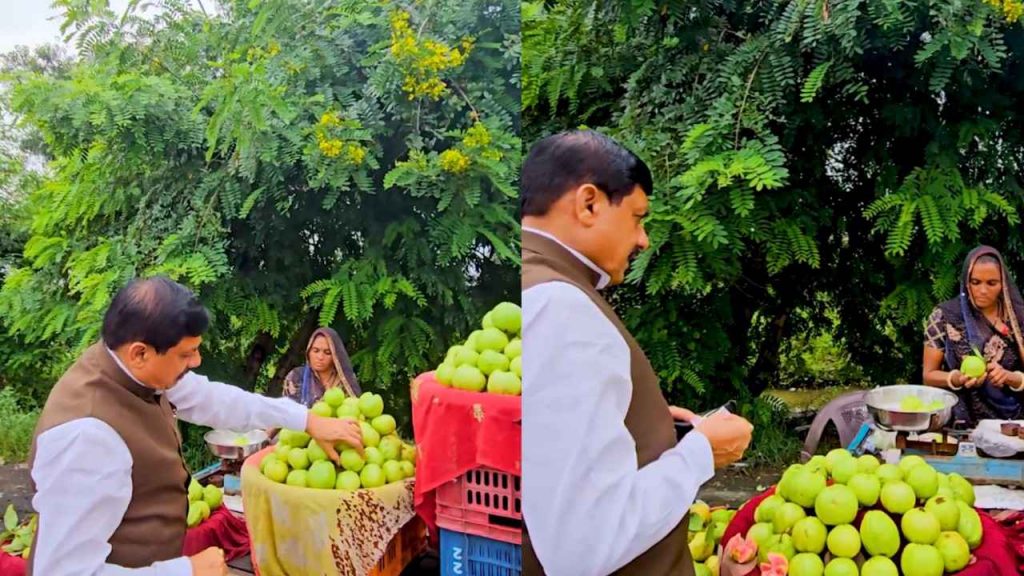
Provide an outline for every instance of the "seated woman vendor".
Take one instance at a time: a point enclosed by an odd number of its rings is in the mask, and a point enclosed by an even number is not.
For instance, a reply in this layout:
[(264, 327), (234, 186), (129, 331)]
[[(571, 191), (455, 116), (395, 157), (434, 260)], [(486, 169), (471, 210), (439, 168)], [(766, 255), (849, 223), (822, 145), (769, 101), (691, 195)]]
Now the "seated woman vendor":
[(330, 328), (318, 328), (312, 335), (307, 345), (306, 355), (307, 363), (294, 369), (285, 378), (281, 396), (290, 398), (308, 407), (320, 400), (328, 389), (337, 387), (342, 389), (347, 397), (358, 396), (361, 392), (348, 355), (343, 343), (337, 332)]
[[(1024, 301), (1008, 272), (1001, 254), (993, 248), (980, 245), (967, 256), (962, 270), (959, 295), (935, 308), (929, 317), (926, 326), (923, 359), (923, 380), (926, 385), (952, 390), (961, 400), (954, 410), (954, 420), (963, 420), (972, 428), (982, 419), (1021, 419), (1024, 400), (1024, 343), (1020, 325), (1024, 317)], [(984, 373), (972, 378), (961, 371), (963, 360), (979, 351), (984, 359)]]
[[(286, 375), (282, 388), (282, 397), (289, 398), (309, 408), (323, 397), (326, 390), (337, 387), (343, 390), (346, 397), (357, 397), (361, 392), (358, 382), (353, 370), (349, 356), (339, 335), (334, 329), (323, 327), (314, 331), (307, 344), (306, 356), (307, 362), (302, 366), (293, 369)], [(279, 429), (269, 429), (266, 434), (272, 439), (277, 436)]]

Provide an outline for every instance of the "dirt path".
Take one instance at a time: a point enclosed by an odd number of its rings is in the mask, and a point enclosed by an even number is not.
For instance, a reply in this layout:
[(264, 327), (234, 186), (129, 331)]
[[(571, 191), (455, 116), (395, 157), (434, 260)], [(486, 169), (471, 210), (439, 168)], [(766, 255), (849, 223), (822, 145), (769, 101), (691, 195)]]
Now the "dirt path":
[(709, 482), (702, 487), (698, 495), (700, 499), (712, 506), (725, 505), (734, 508), (738, 507), (749, 499), (777, 482), (781, 475), (781, 470), (770, 468), (730, 467), (720, 472)]
[(25, 464), (5, 464), (0, 466), (0, 513), (7, 508), (8, 504), (13, 504), (19, 516), (22, 517), (31, 512), (31, 500), (33, 492), (31, 486), (29, 470)]

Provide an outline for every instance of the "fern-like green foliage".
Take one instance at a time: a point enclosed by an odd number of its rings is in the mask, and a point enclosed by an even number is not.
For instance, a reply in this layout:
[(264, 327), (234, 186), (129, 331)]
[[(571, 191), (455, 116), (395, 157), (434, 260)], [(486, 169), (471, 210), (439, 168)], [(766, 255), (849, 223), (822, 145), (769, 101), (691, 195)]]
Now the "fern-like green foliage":
[(804, 83), (801, 92), (801, 102), (808, 103), (813, 101), (823, 84), (828, 70), (832, 62), (824, 62), (811, 71)]
[(957, 168), (949, 166), (940, 166), (927, 169), (917, 168), (908, 175), (897, 190), (885, 194), (866, 207), (865, 216), (876, 221), (876, 229), (887, 233), (886, 252), (893, 256), (905, 256), (917, 230), (922, 230), (929, 244), (938, 245), (959, 240), (961, 236), (960, 226), (965, 222), (976, 228), (992, 215), (1012, 225), (1020, 222), (1016, 208), (1003, 196), (978, 187), (967, 187)]
[(809, 331), (829, 330), (830, 341), (848, 350), (850, 362), (863, 366), (863, 377), (884, 384), (918, 377), (922, 321), (935, 304), (955, 294), (961, 260), (971, 247), (982, 242), (1002, 247), (1016, 271), (1024, 262), (1019, 222), (1024, 200), (1018, 180), (1024, 148), (1013, 63), (1024, 56), (1019, 29), (985, 3), (942, 0), (928, 2), (787, 0), (755, 3), (559, 0), (524, 4), (524, 133), (527, 143), (563, 128), (584, 125), (612, 134), (646, 160), (656, 177), (648, 226), (650, 247), (633, 261), (625, 285), (614, 292), (614, 302), (650, 356), (674, 402), (702, 406), (781, 383), (780, 356)]
[[(115, 15), (104, 2), (57, 1), (78, 55), (64, 67), (14, 66), (6, 78), (1, 111), (41, 138), (49, 169), (43, 178), (16, 175), (22, 192), (0, 223), (22, 240), (1, 262), (0, 316), (5, 336), (0, 352), (0, 387), (15, 370), (46, 365), (22, 386), (48, 386), (81, 348), (96, 340), (102, 315), (114, 292), (133, 276), (167, 275), (197, 290), (214, 317), (203, 354), (212, 376), (271, 391), (299, 358), (312, 327), (333, 326), (342, 334), (366, 389), (381, 390), (400, 415), (410, 377), (435, 365), (450, 342), (477, 324), (483, 312), (501, 300), (515, 300), (519, 261), (516, 183), (520, 157), (520, 28), (518, 3), (502, 0), (391, 2), (284, 0), (224, 3), (209, 14), (194, 2), (165, 0), (144, 14), (137, 1)], [(410, 93), (405, 86), (425, 66), (393, 49), (396, 16), (405, 13), (418, 41), (457, 50), (465, 61), (438, 74), (438, 93)]]

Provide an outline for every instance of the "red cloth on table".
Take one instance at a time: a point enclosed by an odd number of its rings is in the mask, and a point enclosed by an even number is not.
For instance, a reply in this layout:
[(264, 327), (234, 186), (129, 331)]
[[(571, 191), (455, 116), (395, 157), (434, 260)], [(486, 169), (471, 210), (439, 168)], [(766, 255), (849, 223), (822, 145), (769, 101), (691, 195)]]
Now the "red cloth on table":
[(27, 569), (27, 561), (19, 556), (12, 556), (0, 551), (0, 576), (24, 576)]
[[(217, 546), (224, 550), (226, 560), (230, 561), (249, 553), (249, 538), (245, 521), (234, 516), (227, 508), (222, 506), (212, 513), (209, 518), (193, 528), (187, 530), (183, 550), (184, 557), (194, 555), (211, 546)], [(18, 556), (16, 558), (0, 551), (0, 576), (25, 576), (27, 561)]]
[(1016, 564), (1019, 573), (1024, 574), (1024, 512), (1020, 511), (1005, 511), (998, 514), (994, 517), (1005, 529), (1005, 534), (1008, 540), (1009, 545), (1016, 555)]
[(197, 526), (188, 529), (185, 535), (185, 544), (183, 554), (188, 557), (199, 553), (214, 545), (224, 551), (224, 560), (233, 560), (249, 553), (249, 529), (245, 527), (245, 520), (236, 516), (224, 506), (215, 510), (209, 517)]
[[(1018, 564), (1009, 537), (1009, 531), (997, 522), (985, 512), (978, 510), (982, 523), (984, 536), (981, 545), (972, 553), (977, 560), (956, 575), (958, 576), (1018, 576)], [(739, 510), (723, 534), (721, 541), (725, 545), (735, 534), (745, 534), (754, 523), (754, 511), (760, 502), (775, 492), (775, 486), (760, 495), (754, 497)], [(746, 576), (760, 576), (760, 569), (756, 567)], [(863, 510), (854, 523), (858, 526)], [(898, 564), (898, 557), (893, 560)]]
[(521, 475), (521, 397), (515, 396), (471, 392), (442, 386), (436, 379), (432, 371), (414, 379), (410, 387), (414, 433), (418, 451), (414, 497), (416, 512), (427, 523), (432, 539), (437, 538), (435, 489), (474, 468), (485, 467), (516, 475)]

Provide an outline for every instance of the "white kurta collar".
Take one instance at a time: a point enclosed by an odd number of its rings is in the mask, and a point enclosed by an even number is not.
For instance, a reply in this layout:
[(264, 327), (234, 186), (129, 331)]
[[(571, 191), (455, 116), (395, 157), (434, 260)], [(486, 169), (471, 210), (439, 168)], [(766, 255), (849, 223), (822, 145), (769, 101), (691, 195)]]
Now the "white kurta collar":
[(591, 260), (550, 233), (526, 226), (522, 226), (522, 231), (539, 235), (555, 242), (564, 248), (589, 268), (599, 275), (599, 279), (596, 285), (596, 289), (600, 290), (608, 286), (611, 279), (610, 275), (598, 266)]
[(114, 352), (104, 343), (104, 347), (113, 359), (119, 368), (133, 380), (137, 384), (147, 389), (153, 390), (157, 394), (162, 393), (162, 390), (155, 389), (138, 380), (127, 368), (116, 353)]

